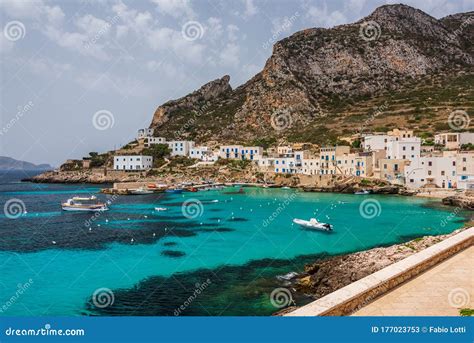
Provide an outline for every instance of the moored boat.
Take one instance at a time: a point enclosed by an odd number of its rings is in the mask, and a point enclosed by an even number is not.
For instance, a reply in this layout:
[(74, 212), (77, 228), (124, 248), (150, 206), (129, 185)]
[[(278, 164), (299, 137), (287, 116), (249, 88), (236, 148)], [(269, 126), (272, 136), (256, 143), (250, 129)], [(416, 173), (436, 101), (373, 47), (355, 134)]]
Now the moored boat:
[(153, 194), (155, 192), (152, 190), (150, 190), (143, 187), (141, 187), (137, 189), (130, 190), (130, 194), (139, 195)]
[(183, 192), (183, 189), (177, 188), (169, 188), (171, 189), (166, 189), (165, 193), (166, 192), (167, 193), (171, 193), (178, 194)]
[(323, 231), (332, 231), (333, 226), (331, 224), (319, 222), (317, 219), (313, 218), (312, 217), (309, 221), (295, 218), (292, 222), (305, 228), (318, 230)]
[(106, 203), (100, 203), (94, 195), (90, 197), (74, 197), (69, 199), (64, 203), (61, 204), (63, 210), (68, 211), (94, 211), (92, 212), (100, 211), (104, 211), (108, 210)]
[(370, 194), (370, 191), (366, 190), (360, 190), (362, 191), (358, 191), (353, 194), (357, 195), (366, 195)]

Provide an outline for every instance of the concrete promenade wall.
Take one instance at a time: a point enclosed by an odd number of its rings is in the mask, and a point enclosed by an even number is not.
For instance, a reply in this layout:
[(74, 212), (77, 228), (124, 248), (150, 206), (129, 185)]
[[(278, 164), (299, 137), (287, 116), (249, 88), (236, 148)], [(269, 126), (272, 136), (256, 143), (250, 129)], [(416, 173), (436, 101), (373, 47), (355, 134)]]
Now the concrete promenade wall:
[(471, 227), (430, 247), (363, 278), (344, 287), (294, 311), (285, 315), (288, 316), (337, 316), (348, 315), (369, 303), (371, 301), (389, 291), (404, 282), (409, 280), (433, 266), (439, 263), (460, 251), (474, 244), (474, 227)]

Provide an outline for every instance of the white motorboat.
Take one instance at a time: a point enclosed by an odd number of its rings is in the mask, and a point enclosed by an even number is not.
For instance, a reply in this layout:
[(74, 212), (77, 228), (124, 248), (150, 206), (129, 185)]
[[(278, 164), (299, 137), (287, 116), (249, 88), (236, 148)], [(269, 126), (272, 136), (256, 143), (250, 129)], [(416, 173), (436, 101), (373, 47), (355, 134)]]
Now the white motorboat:
[(137, 189), (130, 190), (130, 193), (136, 195), (141, 195), (152, 194), (154, 193), (153, 190), (150, 190), (143, 187), (141, 187)]
[(108, 210), (107, 204), (99, 202), (95, 196), (89, 197), (74, 197), (68, 200), (64, 203), (62, 203), (62, 209), (66, 211), (91, 211), (95, 212), (100, 211), (104, 211)]
[(363, 191), (358, 191), (353, 194), (357, 195), (367, 195), (371, 193), (367, 190), (361, 190)]
[(166, 211), (167, 209), (168, 208), (156, 207), (155, 206), (155, 210), (158, 211)]
[(293, 218), (293, 223), (294, 223), (301, 226), (305, 228), (318, 230), (325, 231), (332, 231), (333, 226), (331, 224), (319, 222), (317, 219), (313, 218), (312, 217), (309, 221), (295, 218), (294, 220)]

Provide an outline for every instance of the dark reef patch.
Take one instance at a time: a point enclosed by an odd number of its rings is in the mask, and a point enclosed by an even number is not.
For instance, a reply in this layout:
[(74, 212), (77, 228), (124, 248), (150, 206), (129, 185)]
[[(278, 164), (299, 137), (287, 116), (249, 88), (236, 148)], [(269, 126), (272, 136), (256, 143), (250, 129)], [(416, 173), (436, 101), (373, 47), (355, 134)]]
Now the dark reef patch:
[(162, 251), (161, 255), (176, 258), (181, 257), (186, 255), (185, 253), (181, 251), (171, 250), (165, 250), (163, 251)]
[[(129, 289), (120, 289), (114, 290), (115, 301), (112, 305), (104, 308), (98, 308), (93, 305), (92, 295), (85, 305), (84, 315), (127, 316), (170, 316), (177, 315), (175, 311), (180, 308), (199, 287), (200, 293), (186, 308), (177, 314), (187, 316), (270, 315), (279, 310), (270, 304), (270, 294), (276, 287), (285, 287), (285, 283), (276, 277), (293, 271), (301, 273), (305, 264), (327, 257), (327, 254), (301, 256), (292, 260), (274, 259), (265, 259), (253, 261), (241, 266), (223, 266), (213, 269), (202, 269), (194, 271), (176, 273), (169, 277), (154, 276), (146, 279)], [(301, 294), (293, 294), (296, 305), (303, 305), (313, 300)]]
[[(197, 235), (191, 229), (197, 226), (186, 223), (166, 222), (143, 222), (126, 224), (117, 226), (103, 223), (104, 219), (99, 217), (96, 221), (91, 222), (89, 228), (85, 223), (91, 218), (91, 214), (74, 213), (72, 214), (65, 214), (47, 218), (22, 218), (5, 222), (0, 231), (0, 251), (27, 252), (33, 252), (48, 249), (67, 249), (94, 250), (105, 249), (108, 243), (137, 244), (151, 244), (167, 236), (186, 237)], [(126, 220), (126, 218), (118, 218), (116, 213), (113, 220)], [(102, 222), (101, 227), (97, 226), (97, 222)], [(74, 220), (70, 217), (74, 215)], [(83, 220), (78, 220), (79, 216)]]
[(233, 218), (229, 218), (228, 221), (243, 222), (245, 222), (250, 221), (248, 219), (239, 217), (235, 217)]

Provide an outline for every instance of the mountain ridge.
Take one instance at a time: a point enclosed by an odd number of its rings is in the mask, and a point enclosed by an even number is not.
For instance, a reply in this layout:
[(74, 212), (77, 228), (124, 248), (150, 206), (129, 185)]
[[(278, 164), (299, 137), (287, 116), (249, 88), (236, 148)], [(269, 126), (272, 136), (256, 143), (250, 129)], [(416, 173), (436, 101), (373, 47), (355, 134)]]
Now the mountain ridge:
[[(311, 28), (299, 31), (275, 43), (270, 57), (262, 70), (245, 83), (234, 89), (230, 88), (228, 75), (210, 82), (193, 92), (179, 99), (170, 101), (157, 108), (150, 126), (159, 135), (177, 139), (193, 139), (199, 142), (213, 141), (250, 142), (261, 139), (295, 140), (297, 136), (318, 143), (334, 142), (336, 135), (354, 133), (352, 115), (359, 108), (367, 108), (366, 115), (370, 120), (372, 110), (388, 103), (380, 118), (390, 119), (388, 124), (406, 126), (432, 133), (437, 125), (441, 127), (453, 109), (462, 109), (471, 114), (474, 95), (468, 84), (473, 81), (474, 56), (471, 42), (472, 25), (464, 25), (465, 21), (474, 22), (473, 12), (459, 13), (437, 19), (418, 9), (405, 5), (385, 5), (378, 8), (368, 16), (350, 24), (339, 25), (333, 28)], [(414, 109), (412, 117), (399, 117), (398, 95), (420, 90), (425, 96), (416, 103), (419, 93), (408, 95), (405, 107)], [(378, 120), (371, 120), (367, 128), (378, 124)], [(424, 113), (423, 107), (434, 113)], [(464, 94), (460, 102), (457, 94)], [(433, 89), (427, 90), (425, 85), (430, 85)]]
[(50, 170), (54, 169), (51, 165), (47, 164), (39, 164), (37, 165), (29, 162), (18, 160), (15, 159), (10, 157), (4, 156), (0, 156), (0, 170), (39, 170), (37, 171), (44, 170)]

